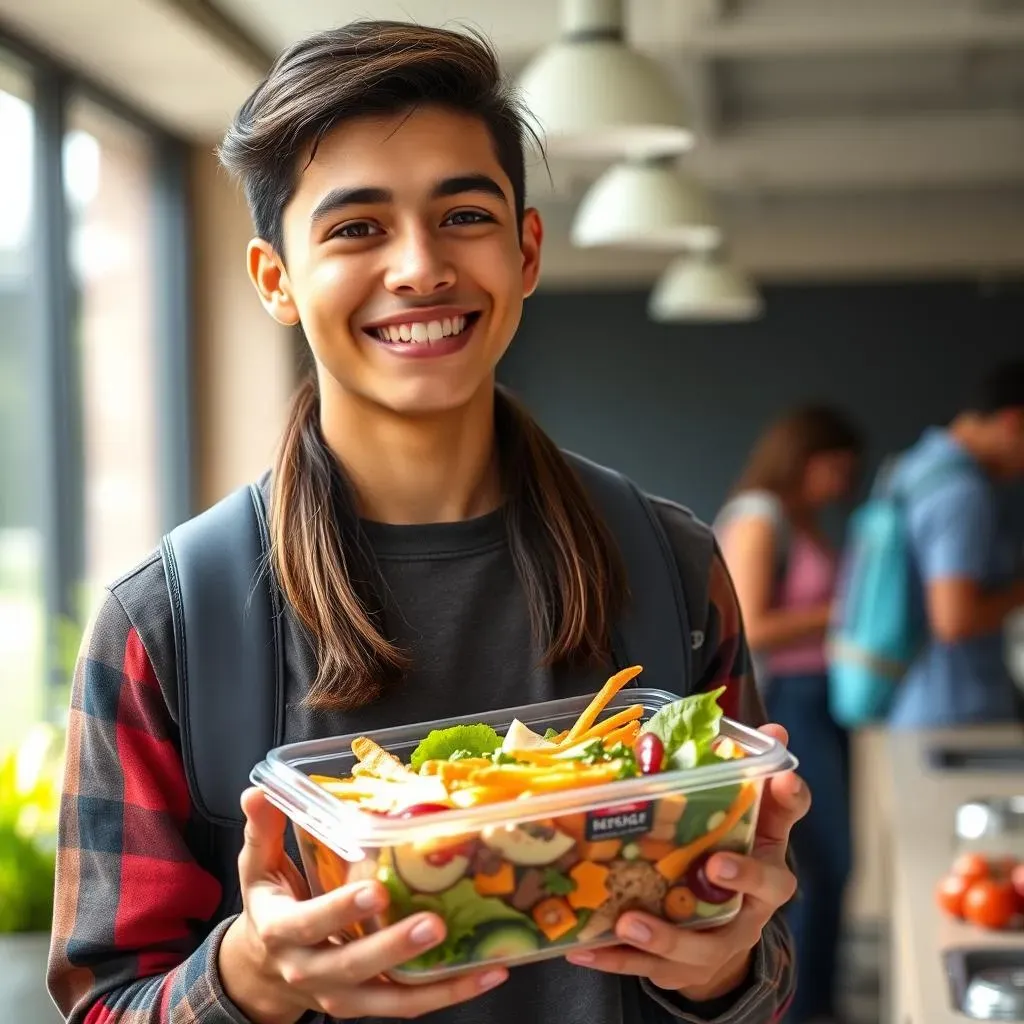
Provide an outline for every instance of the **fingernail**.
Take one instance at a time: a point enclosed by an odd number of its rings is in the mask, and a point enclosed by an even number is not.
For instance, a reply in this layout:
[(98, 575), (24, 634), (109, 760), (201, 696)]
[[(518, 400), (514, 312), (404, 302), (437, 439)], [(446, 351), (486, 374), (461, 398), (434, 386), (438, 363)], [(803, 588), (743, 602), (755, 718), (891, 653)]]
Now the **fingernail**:
[(424, 920), (416, 924), (409, 935), (413, 942), (419, 945), (425, 945), (436, 941), (439, 937), (438, 929), (435, 923), (429, 920)]
[(371, 886), (364, 886), (356, 894), (354, 900), (356, 906), (361, 909), (368, 910), (374, 909), (380, 903), (380, 896), (377, 890)]
[(567, 955), (567, 959), (574, 964), (585, 965), (591, 964), (595, 962), (596, 958), (594, 954), (588, 951), (577, 951)]
[(650, 941), (652, 937), (652, 932), (648, 927), (639, 921), (631, 919), (623, 926), (622, 932), (623, 936), (629, 940), (638, 943), (644, 944)]
[(739, 866), (736, 860), (730, 857), (723, 857), (719, 856), (715, 860), (714, 873), (719, 879), (730, 880), (737, 878), (739, 874)]
[(506, 972), (502, 970), (494, 970), (488, 972), (481, 976), (478, 983), (481, 990), (485, 990), (493, 988), (503, 983), (507, 976)]

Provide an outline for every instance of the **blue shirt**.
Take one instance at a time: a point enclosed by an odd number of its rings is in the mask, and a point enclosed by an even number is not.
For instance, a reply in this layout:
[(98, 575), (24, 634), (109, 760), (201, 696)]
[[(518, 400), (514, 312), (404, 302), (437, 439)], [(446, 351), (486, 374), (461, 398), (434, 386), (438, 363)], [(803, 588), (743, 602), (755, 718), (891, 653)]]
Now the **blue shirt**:
[[(909, 488), (907, 510), (911, 549), (922, 581), (917, 596), (920, 613), (924, 614), (925, 587), (935, 580), (954, 578), (971, 580), (988, 590), (1009, 584), (1014, 566), (1012, 540), (1000, 531), (998, 505), (994, 487), (979, 466), (946, 430), (931, 429), (903, 456), (896, 470), (896, 482), (920, 479), (934, 467), (959, 459), (963, 464), (921, 486), (917, 495)], [(1016, 719), (1015, 689), (1006, 661), (1002, 629), (953, 644), (930, 639), (902, 683), (890, 722), (897, 728), (930, 728)]]

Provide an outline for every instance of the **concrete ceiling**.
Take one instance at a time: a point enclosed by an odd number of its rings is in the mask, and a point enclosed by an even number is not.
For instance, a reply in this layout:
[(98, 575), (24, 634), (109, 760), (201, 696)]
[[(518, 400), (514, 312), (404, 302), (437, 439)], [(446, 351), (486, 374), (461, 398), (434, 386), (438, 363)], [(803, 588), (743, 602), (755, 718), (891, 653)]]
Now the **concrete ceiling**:
[[(626, 4), (629, 40), (658, 59), (693, 110), (700, 143), (686, 162), (715, 193), (738, 259), (765, 276), (1024, 271), (1024, 0), (644, 0)], [(479, 27), (494, 40), (511, 75), (558, 33), (558, 2), (548, 0), (241, 0), (0, 0), (0, 25), (7, 23), (134, 102), (176, 131), (206, 142), (214, 140), (264, 68), (266, 56), (311, 31), (367, 16)], [(560, 232), (580, 194), (601, 168), (562, 162), (553, 165), (554, 191), (542, 174), (532, 176), (531, 186), (554, 228), (548, 263), (550, 281), (650, 277), (665, 258), (573, 252)]]

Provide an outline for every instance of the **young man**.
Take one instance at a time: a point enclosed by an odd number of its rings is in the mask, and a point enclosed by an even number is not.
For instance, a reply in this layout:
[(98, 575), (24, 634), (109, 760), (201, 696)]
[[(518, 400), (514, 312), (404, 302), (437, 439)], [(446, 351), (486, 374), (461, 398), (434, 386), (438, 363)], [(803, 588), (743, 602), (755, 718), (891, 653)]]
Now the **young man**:
[(905, 488), (912, 552), (921, 577), (923, 608), (931, 634), (927, 645), (902, 683), (892, 715), (895, 727), (926, 728), (1013, 720), (1018, 717), (1018, 697), (1007, 667), (1002, 630), (1006, 616), (1024, 604), (1024, 585), (1013, 540), (1001, 525), (995, 484), (1024, 476), (1024, 361), (999, 366), (985, 378), (971, 403), (944, 429), (930, 428), (897, 465), (896, 482)]
[[(259, 235), (249, 247), (249, 271), (263, 305), (283, 324), (301, 324), (316, 361), (316, 378), (300, 389), (268, 484), (274, 577), (283, 595), (287, 683), (286, 740), (337, 734), (593, 692), (607, 673), (612, 625), (627, 601), (616, 546), (562, 453), (495, 383), (495, 366), (516, 332), (523, 302), (538, 281), (541, 219), (524, 205), (523, 123), (489, 49), (468, 36), (396, 23), (361, 23), (306, 40), (285, 53), (241, 110), (224, 141), (223, 159), (244, 183)], [(795, 881), (785, 862), (789, 830), (810, 805), (806, 787), (792, 774), (766, 785), (753, 856), (717, 855), (708, 870), (723, 884), (746, 895), (737, 920), (713, 932), (687, 932), (635, 911), (618, 921), (619, 946), (507, 972), (499, 969), (415, 988), (381, 983), (380, 974), (443, 941), (444, 922), (426, 913), (340, 947), (326, 940), (385, 906), (387, 893), (375, 882), (312, 898), (291, 858), (285, 819), (255, 790), (241, 797), (247, 822), (237, 867), (210, 855), (211, 820), (203, 818), (183, 766), (171, 609), (159, 557), (153, 556), (113, 586), (84, 645), (74, 689), (50, 973), (51, 991), (71, 1021), (93, 1024), (281, 1024), (418, 1017), (444, 1022), (621, 1024), (673, 1020), (767, 1024), (781, 1015), (794, 985), (789, 936), (777, 911), (793, 894)], [(758, 725), (762, 721), (733, 590), (708, 530), (675, 505), (651, 502), (672, 547), (696, 637), (691, 689), (725, 686), (727, 713)]]

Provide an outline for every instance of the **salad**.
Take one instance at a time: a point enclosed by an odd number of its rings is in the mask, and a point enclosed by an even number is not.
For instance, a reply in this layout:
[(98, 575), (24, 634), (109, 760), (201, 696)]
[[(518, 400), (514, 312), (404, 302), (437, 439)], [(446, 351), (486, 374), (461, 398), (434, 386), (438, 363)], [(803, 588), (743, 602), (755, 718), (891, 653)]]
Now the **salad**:
[(603, 715), (608, 705), (642, 670), (636, 666), (613, 675), (569, 729), (541, 734), (514, 719), (502, 736), (487, 724), (461, 725), (429, 732), (405, 763), (365, 736), (351, 742), (357, 761), (349, 777), (311, 776), (328, 794), (373, 815), (408, 820), (481, 805), (509, 802), (508, 824), (486, 826), (470, 834), (438, 836), (369, 851), (365, 860), (349, 863), (303, 832), (303, 853), (324, 889), (365, 878), (378, 878), (391, 896), (388, 923), (420, 911), (434, 911), (447, 922), (446, 941), (404, 966), (405, 971), (423, 971), (492, 962), (521, 962), (565, 952), (566, 946), (610, 941), (619, 914), (637, 908), (690, 928), (722, 922), (738, 910), (739, 896), (712, 883), (703, 868), (712, 853), (726, 848), (746, 853), (752, 844), (760, 781), (740, 781), (685, 793), (686, 783), (667, 795), (525, 822), (514, 805), (537, 795), (586, 788), (669, 771), (698, 769), (748, 756), (742, 745), (721, 734), (721, 689), (676, 700), (646, 719), (643, 703)]

